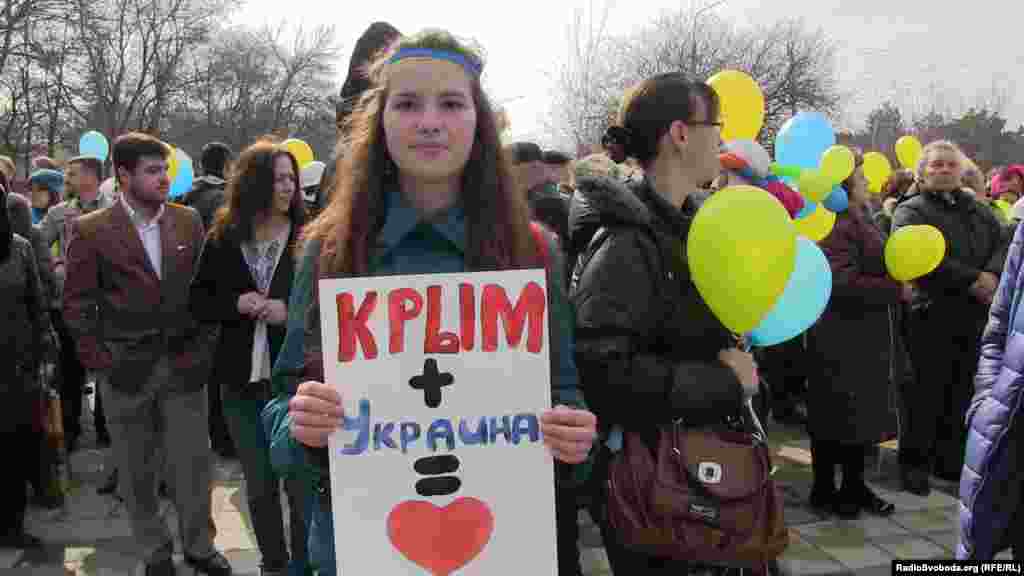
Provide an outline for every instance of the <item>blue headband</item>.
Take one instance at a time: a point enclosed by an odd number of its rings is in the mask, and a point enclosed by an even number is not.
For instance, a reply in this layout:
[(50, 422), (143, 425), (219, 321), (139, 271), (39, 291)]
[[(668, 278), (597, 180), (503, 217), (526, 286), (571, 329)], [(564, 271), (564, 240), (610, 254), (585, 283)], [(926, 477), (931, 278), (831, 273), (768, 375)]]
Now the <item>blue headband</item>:
[(459, 65), (474, 77), (479, 77), (482, 71), (481, 67), (471, 61), (462, 55), (451, 51), (427, 48), (402, 48), (395, 53), (388, 61), (389, 65), (408, 58), (426, 58), (440, 60), (445, 60)]

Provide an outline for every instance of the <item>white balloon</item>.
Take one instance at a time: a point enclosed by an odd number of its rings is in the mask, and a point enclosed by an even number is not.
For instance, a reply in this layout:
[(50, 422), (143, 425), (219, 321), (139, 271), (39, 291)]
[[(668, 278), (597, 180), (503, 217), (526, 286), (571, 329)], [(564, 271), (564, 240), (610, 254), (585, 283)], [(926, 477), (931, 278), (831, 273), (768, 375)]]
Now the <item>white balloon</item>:
[(304, 167), (301, 171), (300, 179), (302, 188), (306, 188), (320, 184), (323, 175), (326, 168), (326, 163), (319, 161), (312, 161)]
[(746, 160), (754, 174), (760, 178), (766, 178), (770, 173), (771, 158), (767, 151), (758, 143), (752, 140), (733, 140), (724, 145), (725, 150), (733, 153), (741, 157)]

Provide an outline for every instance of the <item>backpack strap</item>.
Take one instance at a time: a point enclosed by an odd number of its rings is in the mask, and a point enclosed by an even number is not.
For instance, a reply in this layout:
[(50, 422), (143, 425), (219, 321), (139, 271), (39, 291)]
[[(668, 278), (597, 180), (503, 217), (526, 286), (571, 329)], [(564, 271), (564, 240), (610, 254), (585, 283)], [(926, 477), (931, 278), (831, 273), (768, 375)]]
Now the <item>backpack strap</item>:
[(530, 230), (536, 244), (537, 250), (545, 269), (549, 268), (551, 258), (549, 245), (541, 225), (536, 222), (532, 221), (530, 223)]

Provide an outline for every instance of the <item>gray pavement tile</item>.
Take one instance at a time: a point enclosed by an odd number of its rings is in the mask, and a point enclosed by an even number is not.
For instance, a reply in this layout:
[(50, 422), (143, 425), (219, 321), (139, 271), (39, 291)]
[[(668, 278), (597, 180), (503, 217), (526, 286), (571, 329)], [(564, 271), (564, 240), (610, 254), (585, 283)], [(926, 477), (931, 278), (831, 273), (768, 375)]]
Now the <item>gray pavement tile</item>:
[(952, 557), (955, 552), (959, 537), (956, 529), (948, 529), (945, 531), (940, 531), (924, 533), (921, 536), (931, 541), (937, 545), (947, 550)]
[(918, 510), (956, 506), (957, 502), (954, 498), (938, 490), (932, 490), (928, 497), (922, 497), (902, 491), (885, 491), (885, 494), (879, 493), (879, 496), (891, 502), (896, 508), (897, 512), (911, 510)]
[(884, 550), (866, 541), (852, 545), (840, 542), (831, 543), (827, 541), (817, 540), (813, 544), (850, 570), (858, 570), (881, 566), (890, 567), (893, 556)]
[(905, 535), (903, 536), (891, 536), (871, 541), (872, 543), (886, 551), (897, 559), (917, 559), (952, 558), (950, 552), (925, 538), (913, 535)]
[(80, 518), (73, 521), (56, 521), (42, 522), (37, 519), (32, 522), (26, 521), (26, 530), (47, 542), (73, 543), (90, 542), (97, 542), (112, 539), (130, 537), (131, 530), (128, 518), (121, 516), (116, 517)]
[(37, 566), (21, 565), (13, 572), (19, 576), (66, 576), (73, 575), (73, 572), (69, 572), (62, 566)]
[(234, 572), (234, 576), (258, 576), (261, 559), (261, 555), (258, 550), (233, 550), (224, 552), (224, 556), (229, 560)]
[(65, 561), (66, 566), (75, 570), (76, 575), (87, 576), (101, 576), (128, 575), (136, 573), (141, 569), (140, 559), (134, 555), (129, 541), (128, 546), (123, 546), (121, 550), (106, 546), (99, 546), (73, 562)]
[(790, 531), (790, 543), (783, 555), (779, 558), (779, 570), (787, 576), (811, 576), (840, 573), (846, 571), (842, 565), (819, 549), (805, 541), (795, 531)]
[(596, 576), (610, 574), (611, 571), (606, 552), (603, 548), (591, 548), (581, 550), (580, 557), (580, 562), (583, 572), (588, 576)]
[(892, 517), (893, 521), (908, 530), (917, 533), (944, 532), (956, 529), (956, 519), (949, 508), (934, 508), (894, 513)]
[(7, 569), (11, 568), (20, 561), (24, 553), (20, 550), (8, 549), (0, 549), (0, 569)]
[(889, 536), (910, 534), (905, 528), (885, 518), (869, 517), (863, 517), (857, 520), (845, 521), (835, 520), (793, 527), (793, 529), (810, 542), (815, 544), (817, 540), (825, 540), (829, 542), (835, 542), (840, 541), (852, 544), (861, 541), (866, 541)]
[(796, 526), (820, 522), (823, 518), (811, 510), (805, 503), (800, 505), (787, 505), (784, 508), (784, 518), (787, 526)]

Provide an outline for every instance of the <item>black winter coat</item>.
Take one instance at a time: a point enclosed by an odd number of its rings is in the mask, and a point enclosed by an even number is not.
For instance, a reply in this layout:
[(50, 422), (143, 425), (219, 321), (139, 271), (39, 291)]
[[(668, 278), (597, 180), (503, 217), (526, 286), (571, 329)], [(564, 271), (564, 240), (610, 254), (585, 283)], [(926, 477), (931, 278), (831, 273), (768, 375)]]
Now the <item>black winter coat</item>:
[(964, 190), (957, 190), (951, 193), (951, 202), (932, 192), (918, 192), (916, 183), (894, 210), (892, 227), (894, 232), (903, 226), (923, 224), (932, 225), (941, 231), (946, 243), (945, 257), (937, 269), (914, 282), (919, 289), (920, 297), (915, 299), (914, 308), (934, 305), (966, 313), (970, 316), (985, 315), (988, 309), (970, 295), (969, 288), (982, 272), (989, 272), (1000, 278), (1006, 257), (1012, 230), (1000, 223), (992, 211)]
[(901, 383), (905, 373), (905, 355), (897, 313), (901, 292), (901, 284), (889, 277), (884, 262), (885, 237), (865, 215), (851, 210), (840, 214), (830, 235), (819, 243), (831, 266), (833, 286), (828, 306), (814, 327), (808, 332), (806, 360), (810, 368), (807, 396), (810, 434), (816, 439), (847, 444), (875, 444), (894, 438), (897, 431), (897, 407), (894, 384)]
[[(732, 337), (700, 297), (690, 277), (684, 243), (698, 202), (690, 198), (681, 211), (660, 198), (645, 182), (624, 183), (609, 175), (577, 175), (577, 186), (570, 209), (570, 242), (577, 255), (570, 296), (576, 315), (576, 359), (585, 400), (598, 417), (603, 431), (616, 424), (627, 430), (648, 434), (653, 427), (680, 418), (692, 425), (715, 423), (742, 412), (742, 389), (734, 372), (716, 358), (721, 350), (736, 346)], [(608, 229), (603, 241), (588, 242), (605, 234), (595, 232), (602, 228)]]

